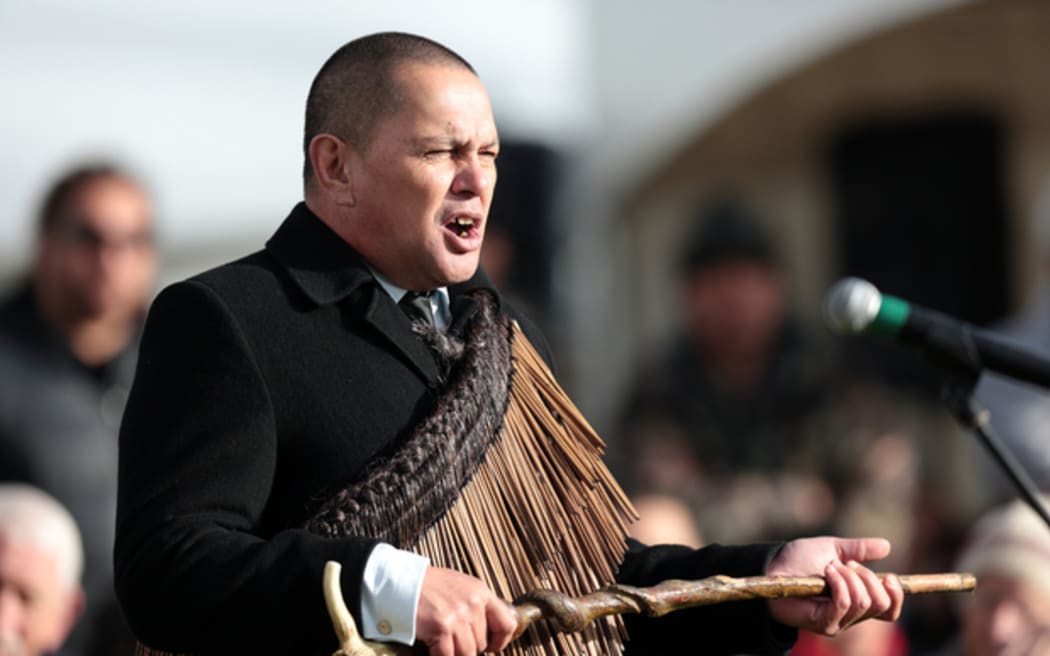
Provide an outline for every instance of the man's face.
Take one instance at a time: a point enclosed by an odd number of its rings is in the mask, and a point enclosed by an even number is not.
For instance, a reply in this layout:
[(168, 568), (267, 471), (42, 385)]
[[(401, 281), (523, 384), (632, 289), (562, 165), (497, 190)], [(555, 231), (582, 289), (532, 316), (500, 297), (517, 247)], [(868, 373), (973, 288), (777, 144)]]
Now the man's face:
[(0, 537), (0, 656), (35, 656), (57, 650), (67, 637), (78, 610), (80, 591), (71, 589), (67, 583), (60, 580), (56, 556), (41, 550), (11, 542)]
[(1050, 653), (1050, 599), (1038, 588), (1018, 579), (993, 573), (981, 573), (980, 584), (973, 596), (968, 602), (963, 620), (964, 652), (967, 656), (1013, 656)]
[(749, 358), (765, 352), (774, 340), (784, 318), (785, 308), (784, 290), (777, 271), (765, 264), (742, 259), (714, 264), (689, 274), (684, 288), (687, 326), (693, 336), (702, 343), (706, 352)]
[(405, 96), (397, 112), (378, 122), (367, 150), (351, 154), (350, 167), (355, 204), (352, 223), (347, 226), (348, 241), (381, 273), (402, 288), (421, 291), (465, 281), (476, 271), (496, 178), (496, 157), (499, 149), (498, 136), (487, 93), (478, 78), (468, 70), (454, 66), (411, 63), (399, 66), (395, 74)]
[(69, 315), (79, 318), (132, 315), (141, 311), (151, 290), (156, 267), (149, 203), (143, 192), (131, 182), (115, 177), (104, 177), (88, 182), (79, 189), (60, 211), (57, 223), (43, 234), (37, 265), (40, 282), (58, 296)]

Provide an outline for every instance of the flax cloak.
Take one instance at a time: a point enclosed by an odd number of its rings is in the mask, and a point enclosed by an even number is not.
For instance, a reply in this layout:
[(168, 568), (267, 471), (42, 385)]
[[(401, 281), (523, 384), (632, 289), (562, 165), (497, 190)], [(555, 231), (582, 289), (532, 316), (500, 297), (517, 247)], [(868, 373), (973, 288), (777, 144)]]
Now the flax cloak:
[[(307, 525), (308, 529), (324, 536), (367, 535), (429, 557), (433, 565), (455, 569), (480, 577), (501, 597), (510, 600), (542, 587), (578, 596), (612, 583), (626, 548), (626, 525), (636, 517), (628, 500), (601, 460), (604, 443), (581, 415), (516, 324), (497, 310), (489, 292), (477, 292), (480, 308), (463, 342), (424, 327), (416, 327), (448, 370), (446, 385), (433, 410), (392, 457), (372, 464), (366, 476), (334, 494)], [(504, 652), (523, 656), (620, 653), (625, 635), (621, 619), (608, 618), (577, 634), (556, 634), (541, 622)]]

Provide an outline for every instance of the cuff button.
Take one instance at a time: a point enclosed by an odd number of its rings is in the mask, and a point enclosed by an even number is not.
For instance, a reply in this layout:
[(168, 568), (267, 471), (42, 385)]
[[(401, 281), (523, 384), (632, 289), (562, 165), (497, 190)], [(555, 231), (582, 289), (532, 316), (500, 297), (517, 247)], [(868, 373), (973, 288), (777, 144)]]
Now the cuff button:
[(377, 623), (377, 630), (383, 635), (390, 635), (392, 632), (392, 627), (389, 621), (385, 620), (382, 620)]

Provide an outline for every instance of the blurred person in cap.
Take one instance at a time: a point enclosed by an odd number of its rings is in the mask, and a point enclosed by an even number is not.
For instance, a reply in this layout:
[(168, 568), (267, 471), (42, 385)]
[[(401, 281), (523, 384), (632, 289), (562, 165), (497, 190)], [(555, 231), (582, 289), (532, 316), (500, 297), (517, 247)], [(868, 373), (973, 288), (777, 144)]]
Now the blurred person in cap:
[[(967, 656), (1037, 656), (1050, 654), (1050, 528), (1024, 501), (1016, 500), (987, 512), (974, 526), (968, 543), (959, 558), (958, 569), (974, 573), (978, 579), (977, 589), (964, 603), (962, 610), (962, 655)], [(1050, 504), (1050, 494), (1041, 494), (1044, 504)]]
[(73, 168), (59, 177), (44, 196), (38, 219), (35, 254), (28, 275), (0, 305), (0, 481), (23, 481), (45, 490), (70, 509), (84, 536), (87, 617), (68, 644), (69, 653), (82, 653), (97, 614), (115, 604), (112, 580), (112, 553), (115, 528), (118, 427), (136, 362), (138, 340), (156, 269), (151, 203), (142, 185), (128, 173), (109, 164), (93, 163)]
[[(720, 525), (703, 520), (701, 529), (712, 541), (745, 540), (761, 535), (783, 535), (817, 528), (827, 519), (833, 505), (825, 485), (796, 464), (808, 462), (802, 434), (805, 421), (822, 402), (826, 383), (826, 360), (790, 315), (788, 293), (777, 253), (761, 217), (737, 196), (724, 195), (702, 205), (687, 233), (679, 267), (682, 330), (670, 347), (643, 368), (629, 397), (623, 428), (625, 451), (631, 454), (632, 472), (626, 472), (636, 491), (670, 493), (697, 499), (718, 510), (711, 515)], [(772, 476), (793, 468), (799, 475)]]
[(72, 517), (66, 509), (50, 496), (31, 486), (20, 484), (0, 484), (0, 656), (36, 656), (56, 652), (66, 639), (83, 607), (84, 595), (80, 583), (83, 555), (79, 533)]

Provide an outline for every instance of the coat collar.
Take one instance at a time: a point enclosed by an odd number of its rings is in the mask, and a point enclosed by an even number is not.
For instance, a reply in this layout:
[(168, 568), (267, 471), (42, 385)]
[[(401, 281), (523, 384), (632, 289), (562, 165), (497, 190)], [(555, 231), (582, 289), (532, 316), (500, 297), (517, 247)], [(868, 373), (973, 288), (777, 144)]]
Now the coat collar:
[[(353, 296), (360, 299), (364, 320), (401, 352), (430, 383), (437, 381), (440, 373), (429, 349), (412, 331), (409, 321), (389, 296), (382, 290), (369, 270), (365, 259), (317, 217), (302, 201), (293, 210), (266, 244), (266, 248), (305, 296), (318, 306), (333, 305)], [(488, 277), (480, 268), (467, 282), (449, 286), (450, 307), (453, 319), (448, 331), (461, 334), (477, 311), (478, 305), (469, 293), (481, 289), (490, 291), (499, 303), (499, 296)]]
[(293, 210), (266, 244), (266, 248), (286, 271), (303, 293), (317, 305), (329, 305), (342, 300), (363, 285), (374, 284), (374, 280), (363, 258), (325, 224), (303, 203), (299, 203)]

